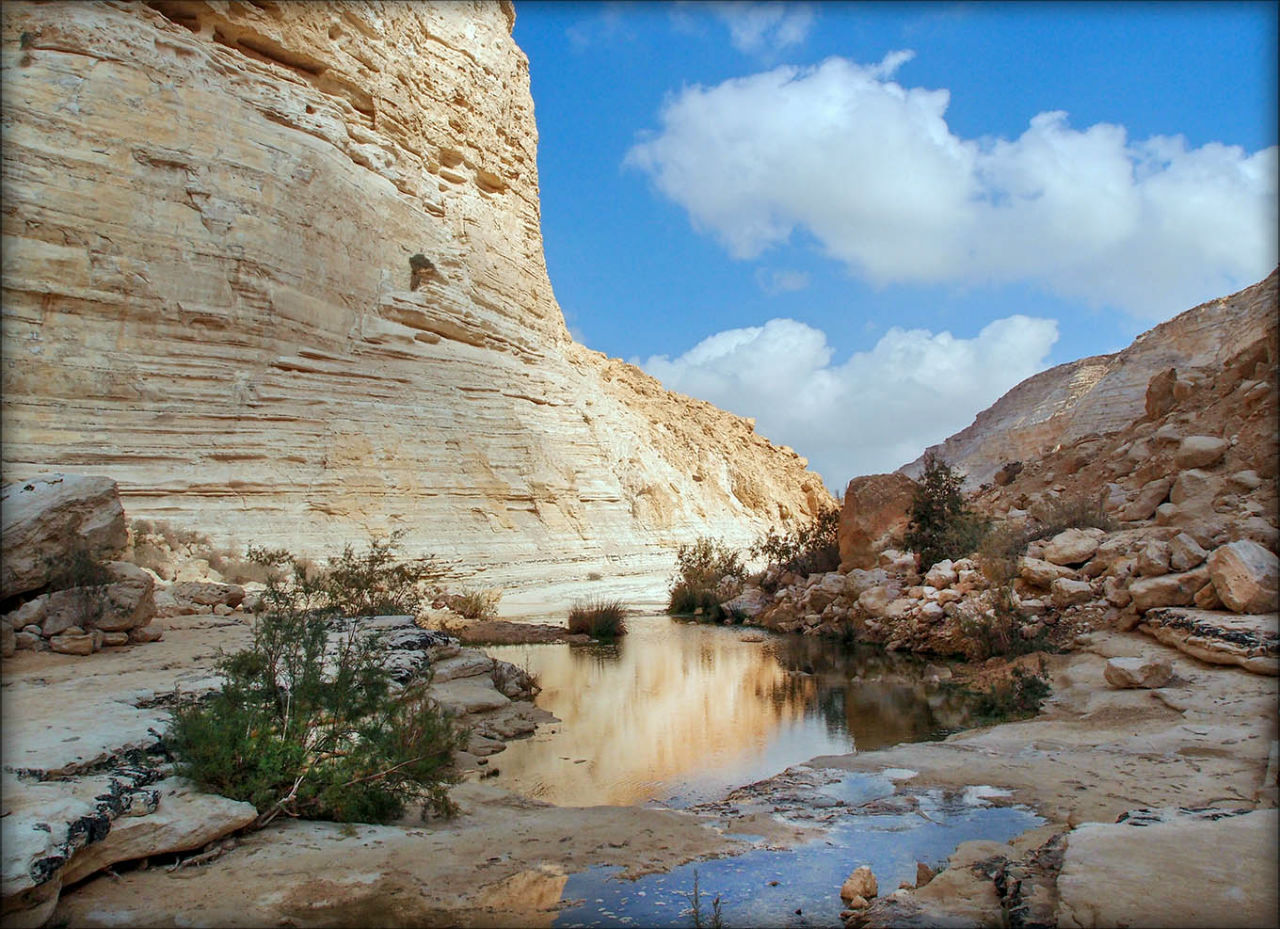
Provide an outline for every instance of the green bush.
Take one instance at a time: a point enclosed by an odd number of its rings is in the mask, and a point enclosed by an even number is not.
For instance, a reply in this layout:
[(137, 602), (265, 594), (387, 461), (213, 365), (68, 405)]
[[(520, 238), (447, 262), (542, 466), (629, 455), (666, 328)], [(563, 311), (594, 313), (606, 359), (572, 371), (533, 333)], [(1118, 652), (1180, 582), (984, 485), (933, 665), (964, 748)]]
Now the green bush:
[(1051, 694), (1052, 689), (1044, 659), (1040, 659), (1038, 672), (1021, 667), (1014, 667), (1009, 678), (992, 684), (984, 690), (978, 692), (973, 712), (980, 721), (991, 722), (1032, 717), (1038, 713), (1044, 701)]
[(575, 602), (569, 614), (568, 621), (569, 632), (577, 634), (587, 634), (595, 638), (613, 639), (626, 633), (625, 618), (629, 609), (619, 600), (597, 599)]
[(840, 510), (837, 506), (819, 511), (809, 522), (781, 533), (771, 528), (751, 546), (749, 553), (752, 558), (763, 557), (769, 565), (775, 565), (781, 570), (803, 575), (833, 571), (839, 568), (840, 560), (838, 533)]
[(721, 618), (720, 602), (734, 595), (725, 596), (726, 586), (731, 589), (739, 586), (745, 573), (740, 553), (717, 540), (701, 537), (694, 542), (679, 545), (677, 549), (677, 571), (670, 590), (667, 611), (669, 615), (694, 615), (701, 607), (703, 619), (714, 620)]
[(953, 470), (946, 461), (926, 452), (923, 471), (913, 495), (908, 528), (903, 541), (908, 549), (920, 555), (922, 569), (927, 569), (939, 561), (964, 557), (976, 550), (989, 529), (989, 523), (968, 508), (961, 489), (964, 475)]
[[(376, 569), (346, 549), (326, 572), (314, 573), (287, 553), (255, 550), (260, 562), (288, 569), (289, 573), (271, 572), (249, 647), (218, 659), (224, 686), (205, 700), (178, 704), (165, 740), (178, 763), (178, 772), (208, 790), (253, 804), (260, 814), (256, 826), (265, 825), (281, 813), (296, 817), (342, 821), (386, 822), (399, 816), (409, 800), (421, 800), (424, 809), (447, 815), (454, 809), (447, 793), (453, 754), (466, 737), (428, 695), (429, 676), (398, 689), (386, 667), (387, 649), (382, 639), (338, 618), (345, 613), (360, 613), (398, 587), (404, 576), (394, 565), (381, 560), (391, 542), (371, 545)], [(417, 606), (402, 600), (397, 613)], [(358, 586), (341, 589), (342, 579)]]

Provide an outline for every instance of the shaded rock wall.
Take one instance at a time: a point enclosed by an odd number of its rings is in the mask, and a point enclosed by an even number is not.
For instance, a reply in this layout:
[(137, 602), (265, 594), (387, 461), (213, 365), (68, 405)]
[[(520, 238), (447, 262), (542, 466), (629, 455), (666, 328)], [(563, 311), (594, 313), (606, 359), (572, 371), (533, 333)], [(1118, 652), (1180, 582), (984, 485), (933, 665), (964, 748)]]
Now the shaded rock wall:
[(748, 421), (668, 392), (640, 371), (571, 342), (547, 277), (540, 237), (535, 128), (526, 59), (511, 39), (510, 4), (317, 4), (157, 2), (6, 4), (3, 26), (4, 111), (3, 472), (8, 481), (53, 469), (114, 477), (128, 513), (198, 529), (222, 544), (258, 542), (316, 554), (372, 532), (404, 529), (406, 549), (457, 558), (493, 583), (523, 585), (580, 579), (590, 572), (634, 582), (669, 570), (669, 544), (707, 532), (743, 542), (765, 525), (812, 512), (830, 497), (802, 458), (755, 435)]

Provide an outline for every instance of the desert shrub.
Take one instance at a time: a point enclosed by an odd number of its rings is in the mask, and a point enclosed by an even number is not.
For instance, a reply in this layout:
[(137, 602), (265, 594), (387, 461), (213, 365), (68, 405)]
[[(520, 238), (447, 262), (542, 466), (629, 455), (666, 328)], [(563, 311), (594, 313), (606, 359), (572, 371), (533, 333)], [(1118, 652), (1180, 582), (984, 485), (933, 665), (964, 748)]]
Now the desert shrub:
[(1108, 532), (1116, 529), (1114, 521), (1105, 511), (1101, 496), (1095, 499), (1080, 495), (1057, 497), (1042, 501), (1031, 508), (1030, 514), (1039, 524), (1041, 533), (1037, 538), (1047, 538), (1069, 528), (1098, 528)]
[(1045, 700), (1051, 693), (1052, 689), (1044, 659), (1040, 658), (1038, 672), (1019, 666), (1013, 668), (1009, 677), (992, 683), (984, 690), (977, 692), (973, 711), (978, 720), (988, 722), (1026, 718), (1036, 715)]
[(52, 591), (69, 590), (77, 625), (87, 629), (98, 619), (102, 617), (107, 605), (107, 592), (105, 586), (114, 580), (111, 570), (92, 553), (82, 540), (77, 540), (61, 557), (45, 559), (45, 564), (48, 580), (47, 589)]
[(449, 609), (468, 619), (490, 619), (496, 617), (498, 604), (501, 598), (501, 591), (497, 589), (485, 589), (463, 588), (461, 593), (446, 595), (445, 601)]
[(978, 551), (984, 574), (991, 583), (999, 585), (1011, 583), (1017, 574), (1017, 559), (1025, 553), (1028, 545), (1037, 540), (1049, 538), (1069, 528), (1097, 528), (1112, 532), (1116, 524), (1104, 510), (1101, 501), (1079, 496), (1052, 499), (1033, 507), (1028, 515), (1032, 518), (1022, 521), (1005, 521), (990, 529), (979, 544)]
[(964, 557), (976, 550), (990, 527), (988, 522), (968, 508), (961, 489), (965, 475), (953, 470), (947, 462), (926, 452), (923, 471), (913, 495), (908, 528), (903, 541), (908, 549), (920, 555), (922, 568), (927, 569), (943, 559)]
[[(409, 800), (422, 800), (424, 812), (451, 813), (448, 766), (465, 736), (428, 695), (429, 676), (397, 688), (386, 666), (387, 649), (381, 638), (339, 618), (353, 604), (371, 604), (399, 576), (387, 566), (371, 573), (350, 573), (346, 553), (333, 560), (331, 572), (312, 572), (285, 552), (256, 549), (258, 560), (279, 570), (271, 571), (250, 646), (217, 660), (224, 686), (203, 701), (178, 703), (165, 741), (178, 762), (178, 772), (210, 791), (254, 804), (260, 827), (282, 813), (300, 818), (384, 822), (398, 817)], [(346, 577), (364, 585), (362, 589), (338, 591), (337, 578)]]
[(808, 522), (781, 533), (771, 528), (754, 542), (749, 551), (751, 557), (765, 559), (768, 564), (775, 565), (781, 570), (803, 575), (833, 571), (839, 568), (840, 558), (838, 541), (839, 507), (831, 507), (822, 510)]
[(1017, 656), (1034, 652), (1056, 650), (1052, 645), (1047, 627), (1043, 627), (1034, 635), (1029, 638), (1023, 635), (1024, 623), (1012, 604), (1011, 596), (1008, 586), (995, 591), (996, 605), (992, 616), (964, 617), (959, 620), (959, 628), (965, 643), (967, 657), (973, 660), (983, 660), (998, 656)]
[(571, 633), (587, 634), (595, 638), (613, 639), (626, 633), (625, 619), (628, 609), (620, 600), (606, 600), (599, 597), (587, 600), (575, 602), (570, 611), (568, 619), (568, 628)]
[(739, 585), (745, 572), (740, 553), (720, 541), (701, 536), (696, 541), (679, 545), (676, 553), (677, 569), (670, 588), (667, 612), (671, 615), (694, 615), (701, 609), (703, 618), (713, 620), (721, 618), (720, 603), (735, 595), (731, 591)]

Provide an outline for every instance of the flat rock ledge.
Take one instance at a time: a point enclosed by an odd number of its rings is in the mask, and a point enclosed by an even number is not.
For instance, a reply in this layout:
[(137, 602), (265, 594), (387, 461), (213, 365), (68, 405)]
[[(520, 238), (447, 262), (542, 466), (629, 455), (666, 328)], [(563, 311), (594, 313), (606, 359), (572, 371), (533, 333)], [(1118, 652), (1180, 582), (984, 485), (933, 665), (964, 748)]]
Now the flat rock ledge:
[(1280, 614), (1273, 613), (1252, 615), (1186, 608), (1167, 607), (1147, 611), (1137, 629), (1164, 643), (1209, 664), (1236, 665), (1250, 672), (1272, 676), (1280, 675)]
[[(141, 652), (130, 646), (83, 658), (50, 652), (22, 651), (4, 661), (4, 765), (2, 773), (0, 918), (6, 927), (38, 927), (50, 920), (63, 888), (119, 863), (206, 849), (251, 824), (257, 816), (253, 805), (202, 792), (174, 774), (161, 742), (175, 690), (196, 694), (219, 685), (213, 663), (219, 649), (232, 651), (249, 641), (252, 625), (243, 619), (211, 614), (163, 618), (166, 636)], [(532, 733), (539, 724), (556, 719), (529, 702), (538, 687), (524, 670), (494, 659), (439, 632), (421, 629), (410, 616), (385, 616), (346, 621), (380, 631), (391, 648), (391, 671), (399, 681), (430, 667), (435, 675), (430, 693), (471, 731), (470, 743), (457, 761), (460, 772), (476, 767), (478, 757), (502, 751), (507, 740)]]

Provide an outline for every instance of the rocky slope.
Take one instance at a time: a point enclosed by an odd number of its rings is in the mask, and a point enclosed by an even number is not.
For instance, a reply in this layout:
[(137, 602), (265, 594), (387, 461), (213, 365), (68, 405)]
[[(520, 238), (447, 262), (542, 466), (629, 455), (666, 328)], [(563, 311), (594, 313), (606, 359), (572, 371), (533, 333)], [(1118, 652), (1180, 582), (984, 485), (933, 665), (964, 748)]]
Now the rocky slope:
[(767, 524), (805, 515), (830, 498), (803, 459), (755, 434), (750, 422), (669, 392), (636, 369), (572, 343), (552, 293), (540, 242), (535, 127), (526, 58), (511, 39), (511, 4), (225, 4), (178, 2), (7, 5), (4, 19), (4, 471), (9, 480), (51, 471), (104, 474), (118, 481), (127, 513), (202, 531), (219, 544), (265, 543), (315, 555), (376, 532), (404, 529), (406, 550), (449, 555), (500, 585), (552, 584), (597, 573), (617, 585), (667, 572), (670, 544), (706, 532), (743, 542)]
[[(1237, 293), (1194, 307), (1140, 335), (1130, 346), (1117, 353), (1086, 358), (1049, 369), (1020, 383), (979, 415), (969, 427), (928, 449), (967, 474), (967, 486), (974, 487), (991, 480), (1004, 462), (1037, 458), (1058, 448), (1069, 446), (1091, 433), (1101, 434), (1121, 429), (1143, 414), (1148, 381), (1161, 370), (1221, 366), (1234, 352), (1264, 336), (1275, 324), (1278, 276), (1274, 271), (1267, 279)], [(919, 474), (924, 456), (898, 470), (909, 475)]]

